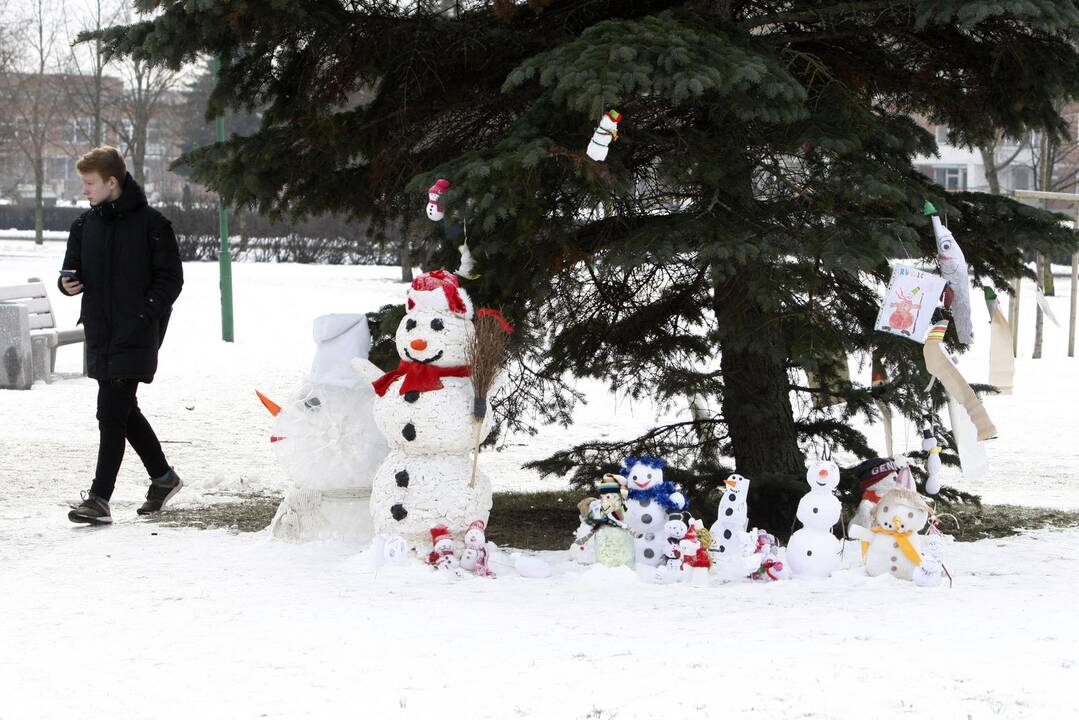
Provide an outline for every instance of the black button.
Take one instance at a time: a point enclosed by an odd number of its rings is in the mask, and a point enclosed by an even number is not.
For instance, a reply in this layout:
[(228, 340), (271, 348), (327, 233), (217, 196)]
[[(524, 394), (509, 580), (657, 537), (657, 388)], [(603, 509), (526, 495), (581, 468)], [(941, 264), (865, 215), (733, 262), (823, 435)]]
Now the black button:
[(416, 437), (416, 429), (412, 423), (407, 423), (402, 430), (402, 434), (405, 439), (409, 441), (413, 441)]
[(404, 400), (409, 403), (413, 403), (417, 401), (420, 395), (419, 391), (407, 391), (403, 396)]
[(404, 519), (408, 514), (406, 510), (402, 504), (396, 504), (391, 507), (391, 514), (395, 520), (400, 521)]
[(395, 476), (396, 484), (400, 487), (407, 487), (410, 479), (407, 470), (403, 470), (396, 473)]

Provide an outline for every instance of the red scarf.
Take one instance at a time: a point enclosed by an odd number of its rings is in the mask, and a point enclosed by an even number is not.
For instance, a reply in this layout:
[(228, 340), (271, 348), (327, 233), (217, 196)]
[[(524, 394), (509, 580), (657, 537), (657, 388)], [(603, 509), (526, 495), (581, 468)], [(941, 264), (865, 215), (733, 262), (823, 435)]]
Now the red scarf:
[(379, 396), (384, 396), (392, 383), (399, 377), (406, 377), (400, 388), (401, 396), (411, 391), (425, 392), (444, 388), (440, 378), (445, 377), (468, 377), (470, 373), (470, 366), (442, 367), (437, 367), (430, 364), (401, 360), (397, 368), (385, 374), (371, 384)]

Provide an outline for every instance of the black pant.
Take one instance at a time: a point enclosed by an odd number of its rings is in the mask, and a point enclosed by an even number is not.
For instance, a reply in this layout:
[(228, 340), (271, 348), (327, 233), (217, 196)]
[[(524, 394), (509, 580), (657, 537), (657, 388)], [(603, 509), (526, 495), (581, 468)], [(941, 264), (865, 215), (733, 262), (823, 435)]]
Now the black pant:
[(138, 407), (136, 396), (138, 380), (119, 380), (99, 381), (97, 416), (100, 432), (100, 440), (95, 478), (91, 488), (93, 494), (108, 501), (112, 494), (125, 451), (125, 440), (129, 442), (140, 458), (151, 478), (159, 477), (169, 472), (169, 467), (156, 434)]

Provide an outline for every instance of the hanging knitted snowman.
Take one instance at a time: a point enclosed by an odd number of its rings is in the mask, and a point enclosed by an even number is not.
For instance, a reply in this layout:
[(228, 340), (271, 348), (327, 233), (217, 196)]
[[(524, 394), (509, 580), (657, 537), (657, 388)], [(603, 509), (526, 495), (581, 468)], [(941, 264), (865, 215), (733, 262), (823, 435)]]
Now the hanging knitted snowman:
[(748, 512), (747, 499), (750, 483), (749, 479), (737, 474), (733, 474), (724, 481), (723, 493), (719, 505), (717, 519), (710, 529), (712, 540), (710, 551), (712, 559), (712, 573), (724, 580), (736, 580), (745, 578), (752, 569), (748, 566), (747, 559), (754, 549), (750, 535), (747, 531), (748, 523)]
[(922, 561), (921, 548), (923, 537), (918, 534), (928, 523), (931, 512), (924, 500), (914, 491), (903, 489), (895, 489), (884, 495), (874, 511), (874, 525), (870, 528), (856, 526), (852, 527), (851, 537), (862, 541), (862, 552), (867, 574), (871, 576), (890, 574), (898, 578), (911, 580)]
[[(376, 472), (372, 485), (371, 508), (375, 534), (400, 534), (416, 549), (426, 545), (428, 529), (442, 523), (454, 534), (463, 535), (473, 520), (487, 521), (492, 497), (489, 479), (480, 472), (470, 487), (472, 450), (475, 434), (473, 422), (474, 395), (466, 353), (474, 334), (472, 302), (454, 274), (440, 270), (423, 274), (414, 280), (407, 294), (407, 311), (394, 337), (401, 360), (397, 369), (384, 374), (364, 358), (352, 361), (355, 373), (372, 381), (377, 396), (373, 408), (375, 423), (389, 445), (389, 453)], [(480, 436), (490, 433), (493, 414), (487, 413)]]
[(433, 221), (440, 221), (445, 217), (444, 207), (441, 201), (441, 196), (450, 186), (450, 182), (444, 178), (440, 178), (427, 190), (428, 200), (426, 207), (426, 213), (428, 218)]
[(792, 535), (787, 547), (787, 563), (794, 578), (822, 579), (827, 577), (840, 566), (841, 542), (832, 534), (831, 529), (840, 520), (841, 504), (833, 493), (838, 486), (840, 477), (838, 466), (833, 461), (817, 461), (810, 465), (806, 475), (811, 490), (799, 501), (796, 515), (803, 527)]
[(625, 458), (620, 469), (620, 474), (625, 480), (628, 491), (626, 502), (626, 523), (634, 533), (635, 562), (640, 565), (659, 566), (667, 545), (664, 527), (668, 513), (686, 509), (686, 500), (679, 488), (672, 483), (664, 480), (665, 459), (644, 455), (639, 458), (631, 456)]
[(605, 161), (611, 142), (617, 139), (618, 133), (617, 128), (622, 116), (617, 110), (611, 109), (602, 116), (599, 125), (595, 130), (588, 147), (587, 154), (590, 158), (598, 162)]

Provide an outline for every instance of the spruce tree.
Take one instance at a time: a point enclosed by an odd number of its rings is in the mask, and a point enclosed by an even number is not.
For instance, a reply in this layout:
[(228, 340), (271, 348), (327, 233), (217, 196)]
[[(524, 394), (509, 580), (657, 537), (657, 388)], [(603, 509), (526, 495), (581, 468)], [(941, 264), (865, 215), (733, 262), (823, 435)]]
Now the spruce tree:
[[(1071, 252), (1075, 242), (1054, 216), (995, 195), (945, 192), (911, 167), (914, 155), (936, 152), (935, 140), (912, 116), (947, 125), (955, 142), (976, 147), (997, 137), (1035, 130), (1060, 139), (1068, 130), (1054, 108), (1079, 94), (1079, 4), (1071, 0), (824, 0), (675, 2), (614, 0), (546, 0), (443, 3), (345, 0), (190, 2), (140, 1), (154, 18), (102, 33), (110, 52), (135, 55), (175, 67), (208, 53), (222, 57), (222, 81), (210, 100), (208, 116), (227, 108), (263, 110), (259, 132), (191, 152), (180, 163), (230, 203), (273, 214), (301, 216), (325, 211), (423, 224), (424, 189), (440, 176), (451, 179), (446, 226), (424, 226), (429, 262), (455, 267), (455, 243), (443, 229), (467, 219), (467, 236), (481, 274), (468, 288), (482, 303), (501, 306), (519, 328), (514, 391), (499, 409), (510, 423), (565, 417), (575, 398), (565, 377), (600, 377), (621, 391), (654, 396), (680, 407), (696, 397), (693, 417), (636, 438), (581, 444), (538, 465), (589, 480), (630, 451), (665, 455), (696, 491), (718, 481), (724, 457), (761, 489), (798, 481), (806, 452), (842, 447), (864, 458), (877, 453), (847, 422), (854, 412), (875, 414), (874, 397), (921, 422), (942, 397), (923, 398), (927, 381), (918, 344), (872, 332), (880, 289), (893, 259), (929, 260), (935, 250), (922, 203), (933, 202), (963, 247), (976, 283), (1002, 282), (1023, 272), (1025, 254)], [(878, 353), (893, 379), (878, 388), (836, 382), (836, 357)], [(601, 114), (614, 107), (623, 115), (606, 163), (589, 160), (584, 151)], [(843, 402), (828, 413), (812, 400), (823, 392)], [(800, 367), (822, 381), (817, 389), (800, 382)]]

